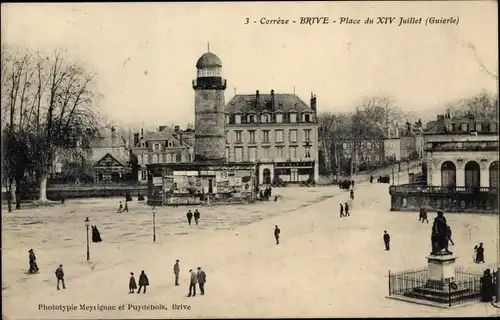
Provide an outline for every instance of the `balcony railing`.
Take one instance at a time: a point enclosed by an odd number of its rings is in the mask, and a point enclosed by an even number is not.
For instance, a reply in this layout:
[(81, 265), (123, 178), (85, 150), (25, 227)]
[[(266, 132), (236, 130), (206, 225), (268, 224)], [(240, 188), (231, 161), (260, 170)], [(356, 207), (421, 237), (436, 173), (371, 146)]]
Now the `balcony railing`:
[(396, 193), (405, 194), (413, 194), (417, 193), (432, 194), (430, 193), (437, 194), (471, 194), (471, 195), (479, 193), (497, 194), (497, 187), (481, 187), (477, 188), (467, 187), (452, 187), (438, 186), (434, 186), (412, 185), (408, 184), (406, 185), (390, 186), (389, 191), (391, 195)]

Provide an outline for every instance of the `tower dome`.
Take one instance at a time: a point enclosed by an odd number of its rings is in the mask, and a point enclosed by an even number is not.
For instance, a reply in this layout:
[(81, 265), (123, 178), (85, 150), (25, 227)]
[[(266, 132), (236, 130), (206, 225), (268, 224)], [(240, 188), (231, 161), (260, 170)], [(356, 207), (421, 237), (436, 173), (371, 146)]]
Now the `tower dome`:
[(218, 67), (222, 67), (222, 63), (218, 56), (211, 52), (207, 52), (201, 56), (198, 60), (196, 64), (196, 68), (201, 69)]

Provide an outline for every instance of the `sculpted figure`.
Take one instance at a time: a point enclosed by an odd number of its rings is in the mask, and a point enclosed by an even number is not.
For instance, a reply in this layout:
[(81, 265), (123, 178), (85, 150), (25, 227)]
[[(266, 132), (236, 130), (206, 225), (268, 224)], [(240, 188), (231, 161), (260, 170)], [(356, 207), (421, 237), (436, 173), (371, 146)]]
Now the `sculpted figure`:
[(431, 254), (436, 255), (440, 253), (452, 253), (448, 249), (448, 228), (446, 220), (442, 211), (438, 211), (432, 227), (431, 241), (432, 243), (432, 250)]

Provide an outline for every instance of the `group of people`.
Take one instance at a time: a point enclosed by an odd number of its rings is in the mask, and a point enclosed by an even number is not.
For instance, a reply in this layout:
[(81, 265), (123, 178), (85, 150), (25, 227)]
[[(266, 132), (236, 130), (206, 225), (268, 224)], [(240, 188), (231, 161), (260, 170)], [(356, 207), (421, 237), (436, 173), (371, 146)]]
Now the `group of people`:
[[(189, 292), (188, 297), (192, 297), (196, 296), (196, 285), (198, 284), (201, 296), (205, 294), (206, 273), (199, 266), (195, 272), (193, 269), (189, 269), (190, 277), (189, 288)], [(179, 280), (180, 270), (179, 259), (177, 259), (174, 265), (173, 270), (175, 278), (175, 286), (179, 286)]]
[(484, 302), (492, 302), (493, 300), (493, 296), (497, 296), (497, 281), (498, 281), (496, 273), (492, 274), (490, 269), (486, 269), (483, 274), (483, 275), (480, 279), (480, 285), (481, 283), (480, 289), (481, 301)]
[(257, 193), (259, 196), (259, 200), (264, 201), (269, 201), (272, 195), (272, 188), (269, 186), (262, 190), (261, 190), (257, 188)]
[(355, 182), (353, 179), (349, 179), (343, 178), (345, 179), (341, 179), (338, 183), (339, 188), (344, 190), (348, 190), (352, 188), (354, 188)]
[(129, 202), (125, 201), (125, 205), (124, 207), (121, 201), (119, 202), (119, 206), (117, 210), (117, 213), (128, 212), (129, 212), (128, 203)]
[(129, 294), (134, 292), (134, 290), (138, 288), (138, 289), (137, 293), (138, 295), (143, 287), (143, 294), (147, 293), (146, 292), (146, 287), (149, 286), (149, 280), (143, 269), (139, 277), (139, 289), (137, 286), (136, 280), (133, 272), (130, 272), (129, 289)]
[(377, 179), (377, 183), (384, 183), (389, 184), (390, 182), (390, 176), (388, 175), (384, 175), (386, 176), (379, 176)]
[(92, 226), (92, 241), (95, 243), (102, 242), (102, 239), (99, 230), (98, 231), (97, 226)]
[(195, 223), (197, 226), (200, 218), (200, 212), (196, 209), (194, 213), (189, 210), (188, 211), (186, 214), (187, 220), (188, 220), (188, 224), (191, 225), (192, 219), (194, 216)]
[(350, 216), (349, 210), (349, 206), (347, 202), (345, 202), (344, 205), (341, 203), (340, 204), (340, 218)]

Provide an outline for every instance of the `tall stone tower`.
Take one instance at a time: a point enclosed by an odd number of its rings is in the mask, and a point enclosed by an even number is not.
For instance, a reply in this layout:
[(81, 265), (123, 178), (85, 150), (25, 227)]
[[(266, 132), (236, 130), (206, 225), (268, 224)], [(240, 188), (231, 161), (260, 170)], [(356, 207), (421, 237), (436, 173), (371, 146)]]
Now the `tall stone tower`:
[(225, 133), (224, 129), (225, 121), (225, 116), (224, 109), (225, 103), (224, 92), (226, 88), (226, 80), (222, 78), (222, 62), (216, 55), (208, 51), (199, 58), (196, 64), (197, 72), (197, 79), (193, 81), (193, 88), (195, 91), (195, 162), (204, 162), (216, 164), (225, 162)]

